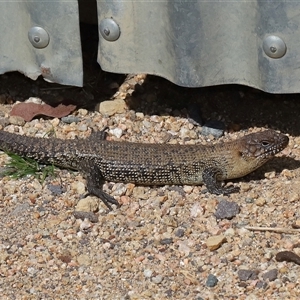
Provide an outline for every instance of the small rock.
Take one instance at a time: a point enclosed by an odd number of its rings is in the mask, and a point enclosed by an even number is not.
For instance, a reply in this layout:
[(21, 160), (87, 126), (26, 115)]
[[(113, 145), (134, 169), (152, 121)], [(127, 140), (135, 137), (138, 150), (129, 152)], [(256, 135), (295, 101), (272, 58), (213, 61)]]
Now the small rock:
[(221, 137), (224, 133), (225, 129), (226, 128), (224, 123), (222, 121), (214, 120), (210, 120), (212, 121), (207, 121), (202, 128), (201, 133), (202, 135), (207, 136), (211, 135), (217, 138)]
[(87, 219), (83, 219), (85, 220), (81, 222), (80, 227), (80, 231), (84, 232), (85, 233), (89, 232), (92, 226), (91, 222)]
[(60, 195), (66, 191), (67, 190), (60, 185), (56, 184), (48, 184), (47, 187), (54, 196), (56, 196)]
[(267, 172), (263, 175), (265, 175), (265, 178), (272, 179), (276, 177), (276, 172), (274, 171), (270, 171), (272, 172)]
[(25, 120), (22, 117), (18, 116), (10, 116), (9, 119), (9, 123), (14, 125), (23, 126), (25, 124)]
[(199, 204), (201, 203), (195, 203), (191, 208), (190, 212), (190, 216), (193, 218), (197, 218), (198, 216), (203, 215), (204, 211), (203, 207)]
[(113, 128), (115, 129), (112, 129), (109, 131), (110, 133), (118, 138), (119, 138), (121, 137), (123, 133), (122, 129), (118, 128)]
[(238, 272), (238, 276), (241, 281), (253, 280), (257, 279), (257, 272), (252, 270), (240, 269)]
[(125, 195), (125, 194), (127, 190), (127, 186), (123, 183), (117, 183), (113, 186), (112, 191), (114, 196), (120, 196)]
[(145, 269), (144, 272), (144, 276), (148, 278), (150, 278), (151, 277), (153, 272), (149, 269)]
[(161, 275), (156, 275), (158, 276), (152, 277), (152, 282), (157, 283), (155, 284), (160, 284), (162, 282), (163, 278)]
[(74, 191), (75, 189), (77, 193), (80, 194), (84, 194), (85, 192), (85, 185), (84, 183), (80, 181), (75, 181), (77, 182), (73, 182), (71, 186)]
[(157, 115), (152, 115), (151, 117), (150, 115), (150, 120), (153, 122), (158, 123), (162, 121), (162, 117), (161, 117)]
[(77, 117), (72, 115), (68, 115), (70, 116), (63, 117), (62, 116), (61, 121), (68, 124), (74, 123), (76, 123), (80, 122), (80, 118)]
[(175, 232), (175, 236), (178, 237), (183, 237), (185, 232), (183, 229), (180, 228), (176, 230), (178, 231)]
[(136, 112), (136, 114), (135, 114), (138, 119), (144, 119), (144, 114), (141, 112)]
[(163, 245), (165, 245), (173, 243), (173, 239), (171, 238), (167, 238), (160, 240), (160, 244)]
[(0, 117), (0, 126), (3, 128), (7, 126), (7, 124), (8, 126), (10, 122), (8, 118), (4, 117)]
[(260, 280), (256, 283), (256, 287), (259, 288), (263, 289), (267, 288), (268, 284), (265, 282)]
[(145, 189), (142, 187), (138, 186), (133, 189), (133, 194), (132, 194), (135, 199), (148, 199), (148, 196), (146, 192), (145, 194)]
[(26, 102), (24, 103), (32, 103), (39, 104), (43, 104), (43, 102), (40, 98), (36, 97), (30, 97), (24, 101)]
[(262, 276), (264, 280), (274, 281), (276, 278), (277, 280), (278, 271), (277, 269), (273, 269), (263, 274)]
[(53, 127), (57, 127), (59, 125), (60, 121), (60, 119), (59, 118), (55, 118), (51, 120), (50, 121), (50, 122)]
[(84, 254), (81, 254), (83, 255), (79, 255), (77, 258), (77, 261), (79, 265), (85, 265), (87, 266), (91, 264), (91, 260), (89, 256)]
[(185, 139), (190, 137), (189, 134), (190, 130), (184, 127), (183, 126), (180, 130), (179, 135), (180, 133), (180, 137), (181, 139)]
[(95, 197), (91, 197), (89, 196), (85, 198), (80, 200), (77, 204), (75, 208), (76, 211), (89, 212), (94, 212), (98, 210), (99, 206), (99, 202)]
[(124, 100), (120, 99), (117, 99), (112, 101), (113, 100), (105, 101), (101, 102), (99, 108), (99, 112), (104, 115), (111, 116), (117, 113), (123, 113), (126, 111), (127, 107), (127, 106)]
[(98, 221), (98, 216), (92, 212), (75, 211), (74, 210), (73, 214), (76, 219), (81, 219), (83, 221), (84, 219), (88, 219), (89, 221), (93, 223), (97, 223), (99, 220)]
[(259, 197), (259, 198), (255, 200), (255, 204), (258, 206), (264, 206), (266, 204), (266, 200), (262, 197)]
[(221, 245), (222, 243), (226, 242), (226, 237), (222, 235), (215, 235), (217, 236), (212, 236), (207, 239), (206, 242), (207, 247), (212, 251), (218, 249)]
[(77, 111), (80, 116), (86, 116), (88, 114), (88, 110), (87, 109), (79, 108), (81, 109), (77, 109), (79, 110)]
[[(190, 185), (184, 185), (183, 187), (183, 191), (188, 194), (189, 194), (193, 191), (194, 187)], [(178, 190), (179, 187), (182, 191), (182, 187), (175, 186), (171, 188), (175, 189), (173, 190)], [(181, 193), (180, 191), (177, 192)]]
[(235, 230), (233, 228), (229, 228), (225, 231), (225, 235), (228, 236), (234, 236), (235, 234)]
[(185, 254), (183, 255), (188, 256), (190, 253), (191, 249), (189, 245), (188, 246), (189, 242), (186, 240), (182, 240), (184, 241), (179, 241), (177, 242), (178, 246), (178, 250), (179, 252)]
[(209, 274), (207, 278), (206, 285), (206, 286), (211, 287), (213, 287), (217, 285), (218, 281), (217, 277), (215, 275), (211, 274)]
[(82, 132), (83, 132), (87, 131), (88, 128), (86, 124), (82, 124), (78, 126), (78, 130)]
[(240, 209), (239, 205), (237, 203), (228, 201), (226, 200), (221, 200), (218, 205), (216, 210), (215, 215), (217, 219), (231, 219), (239, 213)]

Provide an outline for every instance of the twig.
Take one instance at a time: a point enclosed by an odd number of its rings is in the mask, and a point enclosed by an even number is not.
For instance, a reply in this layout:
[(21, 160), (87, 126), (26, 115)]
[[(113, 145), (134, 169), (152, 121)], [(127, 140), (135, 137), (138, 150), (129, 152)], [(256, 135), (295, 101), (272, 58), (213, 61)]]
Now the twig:
[(300, 230), (298, 229), (287, 228), (277, 227), (257, 227), (245, 226), (244, 228), (248, 230), (257, 231), (270, 231), (280, 233), (300, 233)]

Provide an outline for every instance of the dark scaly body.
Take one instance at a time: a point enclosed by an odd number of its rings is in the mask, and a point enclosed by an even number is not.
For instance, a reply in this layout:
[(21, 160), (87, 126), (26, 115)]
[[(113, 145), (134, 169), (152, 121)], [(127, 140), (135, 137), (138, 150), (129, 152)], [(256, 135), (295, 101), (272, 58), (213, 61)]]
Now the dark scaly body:
[(221, 186), (221, 181), (244, 176), (258, 168), (280, 151), (284, 149), (288, 143), (288, 137), (272, 130), (250, 134), (233, 141), (211, 145), (186, 145), (154, 144), (106, 141), (104, 137), (104, 132), (93, 133), (89, 138), (76, 140), (64, 140), (52, 138), (46, 139), (22, 136), (0, 131), (0, 149), (35, 159), (41, 163), (57, 165), (61, 167), (75, 169), (83, 172), (87, 179), (87, 187), (89, 192), (98, 196), (109, 206), (107, 202), (116, 203), (114, 199), (102, 191), (101, 186), (104, 181), (129, 182), (145, 185), (183, 184), (196, 185), (204, 183), (210, 192), (218, 194), (226, 194), (236, 191), (235, 187), (225, 188)]

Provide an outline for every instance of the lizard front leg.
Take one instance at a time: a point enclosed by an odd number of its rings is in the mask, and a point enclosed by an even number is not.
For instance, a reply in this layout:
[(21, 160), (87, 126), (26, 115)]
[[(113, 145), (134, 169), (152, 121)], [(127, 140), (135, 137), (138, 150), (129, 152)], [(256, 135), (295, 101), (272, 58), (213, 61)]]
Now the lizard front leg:
[(108, 126), (105, 127), (101, 130), (100, 131), (96, 131), (92, 130), (92, 132), (88, 138), (92, 140), (106, 140), (106, 139), (108, 135), (108, 134), (106, 130), (108, 129)]
[(218, 179), (222, 177), (222, 170), (216, 167), (208, 167), (203, 170), (202, 175), (203, 182), (207, 188), (210, 193), (216, 194), (218, 195), (222, 194), (227, 195), (239, 191), (239, 188), (237, 187), (232, 186), (228, 187), (224, 187), (223, 188), (222, 183), (223, 182)]

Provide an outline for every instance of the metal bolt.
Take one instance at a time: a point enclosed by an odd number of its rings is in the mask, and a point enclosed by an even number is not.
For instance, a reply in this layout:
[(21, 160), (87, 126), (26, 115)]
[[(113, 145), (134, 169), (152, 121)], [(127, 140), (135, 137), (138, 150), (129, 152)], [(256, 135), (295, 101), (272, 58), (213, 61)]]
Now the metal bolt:
[(110, 30), (106, 28), (103, 30), (103, 31), (106, 36), (109, 36), (110, 32)]
[(272, 35), (265, 37), (265, 39), (263, 41), (263, 49), (266, 55), (272, 58), (280, 58), (284, 56), (286, 52), (287, 48), (285, 43), (280, 37), (273, 35)]
[(37, 36), (36, 36), (33, 38), (34, 42), (39, 43), (40, 42), (40, 38)]
[(108, 41), (115, 41), (119, 38), (120, 34), (120, 29), (117, 23), (111, 18), (106, 18), (101, 21), (99, 25), (100, 32), (103, 38)]
[(34, 47), (39, 49), (42, 48), (46, 48), (49, 43), (50, 39), (49, 35), (46, 30), (41, 27), (36, 26), (29, 29), (28, 36), (29, 40)]

